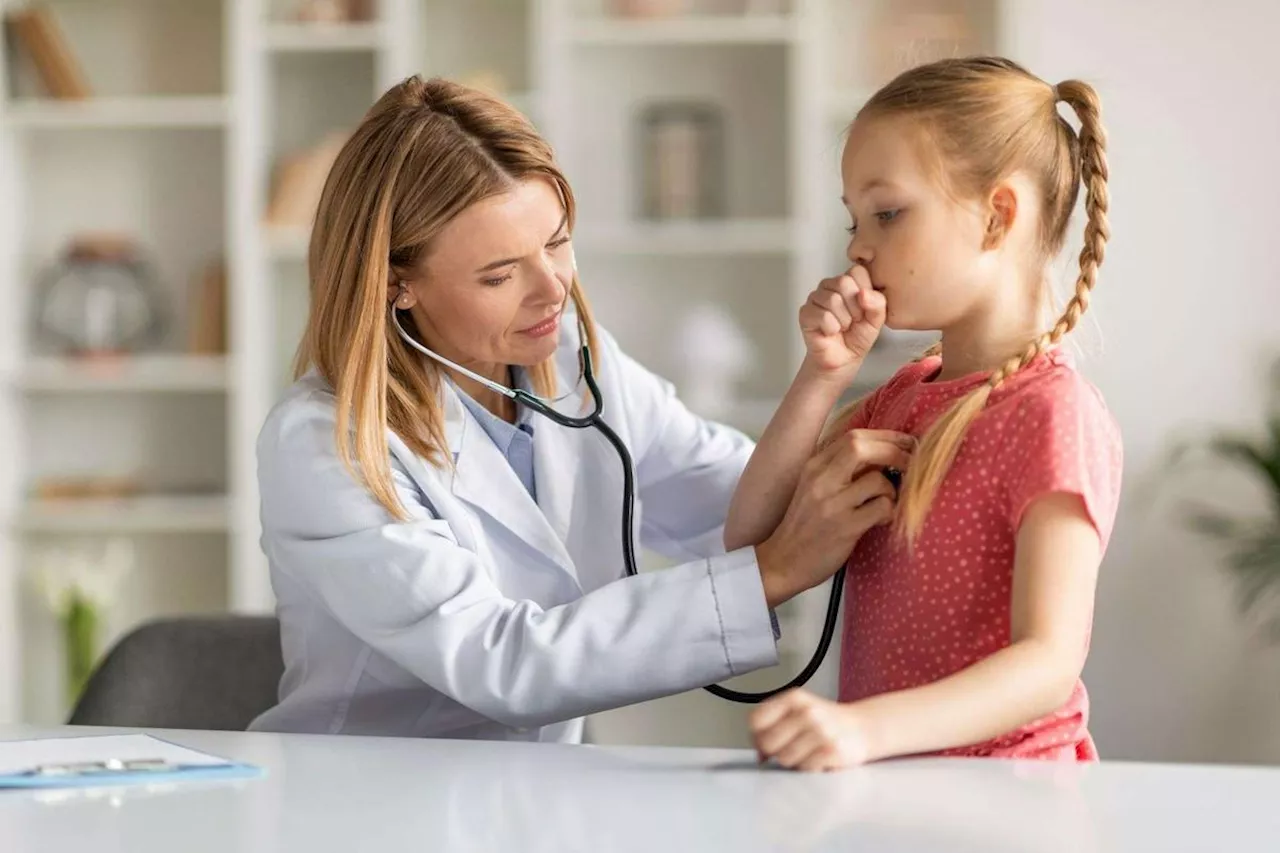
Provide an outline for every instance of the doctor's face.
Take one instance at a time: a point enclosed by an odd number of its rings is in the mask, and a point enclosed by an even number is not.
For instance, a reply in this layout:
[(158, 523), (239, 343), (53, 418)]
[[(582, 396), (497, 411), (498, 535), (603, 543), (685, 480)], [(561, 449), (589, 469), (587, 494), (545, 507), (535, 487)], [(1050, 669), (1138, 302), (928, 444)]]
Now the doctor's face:
[(520, 182), (509, 191), (478, 202), (460, 213), (439, 232), (413, 278), (403, 280), (412, 298), (411, 313), (424, 343), (438, 353), (477, 372), (505, 382), (507, 365), (533, 366), (553, 355), (561, 335), (560, 323), (573, 280), (573, 256), (565, 213), (554, 185), (538, 178)]

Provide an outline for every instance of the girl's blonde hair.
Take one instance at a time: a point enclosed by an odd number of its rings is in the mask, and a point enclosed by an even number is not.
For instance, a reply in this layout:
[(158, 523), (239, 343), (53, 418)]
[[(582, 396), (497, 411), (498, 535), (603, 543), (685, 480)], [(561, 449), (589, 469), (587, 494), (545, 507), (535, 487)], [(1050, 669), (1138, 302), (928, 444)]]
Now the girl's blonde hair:
[[(510, 190), (525, 179), (546, 179), (559, 191), (570, 231), (575, 224), (575, 198), (548, 145), (525, 117), (497, 98), (453, 82), (414, 76), (391, 88), (375, 103), (341, 149), (327, 178), (319, 204), (309, 248), (310, 307), (307, 324), (295, 360), (295, 379), (314, 366), (336, 395), (335, 439), (341, 462), (396, 519), (408, 518), (393, 484), (385, 429), (390, 428), (415, 452), (437, 465), (451, 465), (440, 402), (441, 372), (434, 362), (423, 358), (400, 339), (389, 319), (388, 285), (398, 278), (411, 278), (445, 224), (476, 202)], [(585, 327), (592, 356), (596, 354), (595, 329), (589, 308), (575, 273), (570, 295)], [(536, 393), (553, 397), (557, 380), (551, 358), (528, 371)], [(400, 317), (410, 335), (417, 332), (406, 312)]]
[[(961, 446), (968, 427), (983, 410), (993, 390), (1073, 329), (1087, 308), (1109, 237), (1106, 138), (1100, 115), (1100, 99), (1092, 86), (1074, 79), (1052, 86), (1008, 59), (988, 57), (943, 60), (906, 71), (874, 95), (860, 111), (858, 120), (907, 115), (916, 120), (941, 159), (941, 176), (951, 190), (971, 198), (985, 195), (1001, 180), (1020, 171), (1034, 179), (1043, 201), (1039, 246), (1045, 263), (1062, 250), (1081, 184), (1085, 186), (1087, 219), (1074, 294), (1056, 323), (988, 376), (987, 380), (944, 413), (923, 436), (905, 478), (895, 526), (912, 544), (922, 530), (931, 504)], [(1056, 109), (1061, 100), (1073, 109), (1081, 125), (1078, 135)], [(834, 428), (849, 424), (852, 406), (834, 419)], [(940, 352), (936, 345), (925, 356)]]

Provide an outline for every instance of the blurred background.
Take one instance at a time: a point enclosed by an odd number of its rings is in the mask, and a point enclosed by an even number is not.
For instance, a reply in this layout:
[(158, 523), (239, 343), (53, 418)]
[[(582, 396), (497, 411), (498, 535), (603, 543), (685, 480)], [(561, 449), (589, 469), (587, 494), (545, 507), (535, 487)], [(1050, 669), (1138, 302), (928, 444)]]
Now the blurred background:
[[(625, 0), (6, 0), (0, 107), (0, 668), (0, 721), (63, 721), (88, 669), (115, 639), (147, 619), (173, 614), (270, 612), (273, 602), (259, 545), (253, 438), (284, 385), (307, 307), (305, 253), (315, 201), (337, 147), (379, 93), (408, 74), (442, 75), (494, 91), (527, 114), (553, 143), (578, 196), (577, 253), (584, 282), (601, 320), (640, 361), (676, 383), (691, 408), (757, 435), (801, 358), (794, 313), (814, 283), (845, 268), (838, 162), (843, 130), (867, 95), (901, 68), (938, 57), (984, 51), (1010, 55), (1050, 82), (1078, 76), (1101, 90), (1110, 143), (1113, 236), (1089, 318), (1072, 342), (1121, 423), (1126, 445), (1125, 498), (1101, 576), (1087, 684), (1093, 697), (1093, 731), (1105, 758), (1272, 763), (1280, 754), (1280, 422), (1272, 394), (1280, 305), (1276, 255), (1280, 61), (1272, 46), (1280, 8), (1265, 0)], [(592, 717), (588, 736), (595, 742), (746, 746), (745, 712), (699, 691)], [(731, 683), (754, 690), (780, 683), (803, 667), (820, 632), (826, 587), (786, 605), (781, 664)], [(886, 334), (853, 395), (875, 385), (930, 341), (915, 334)], [(813, 685), (834, 696), (835, 649)], [(1067, 283), (1078, 239), (1060, 265)]]

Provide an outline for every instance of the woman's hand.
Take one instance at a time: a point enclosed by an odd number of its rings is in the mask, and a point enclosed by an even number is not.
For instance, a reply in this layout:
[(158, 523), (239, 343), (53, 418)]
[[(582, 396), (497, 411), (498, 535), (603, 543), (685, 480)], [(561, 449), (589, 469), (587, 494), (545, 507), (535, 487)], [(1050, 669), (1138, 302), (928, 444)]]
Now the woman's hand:
[(862, 764), (874, 759), (869, 728), (859, 713), (858, 705), (837, 703), (802, 689), (795, 689), (775, 696), (760, 704), (748, 718), (757, 753), (762, 761), (774, 759), (783, 767), (808, 771), (829, 771)]
[(809, 296), (799, 313), (799, 321), (807, 351), (806, 365), (816, 375), (848, 384), (877, 339), (885, 319), (886, 303), (883, 294), (873, 289), (869, 274), (863, 265), (855, 265), (844, 275), (823, 280)]
[(852, 430), (834, 440), (806, 462), (784, 516), (772, 534), (755, 548), (767, 600), (770, 608), (830, 578), (846, 562), (858, 540), (868, 529), (891, 520), (896, 502), (895, 488), (881, 470), (891, 467), (903, 471), (909, 466), (916, 439), (907, 434), (884, 430)]

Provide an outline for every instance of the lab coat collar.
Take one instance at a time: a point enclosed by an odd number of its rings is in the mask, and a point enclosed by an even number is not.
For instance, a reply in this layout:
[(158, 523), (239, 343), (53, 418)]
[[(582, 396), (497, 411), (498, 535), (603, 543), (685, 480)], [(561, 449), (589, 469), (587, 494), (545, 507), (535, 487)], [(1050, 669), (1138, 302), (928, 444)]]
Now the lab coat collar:
[[(562, 435), (572, 431), (554, 426), (538, 430), (534, 443), (534, 465), (537, 499), (536, 504), (506, 460), (467, 409), (450, 383), (442, 383), (442, 400), (445, 417), (445, 434), (456, 466), (451, 486), (455, 496), (489, 515), (570, 576), (576, 586), (579, 582), (573, 561), (564, 543), (567, 531), (581, 448), (575, 445), (579, 438)], [(561, 405), (574, 403), (568, 399)]]

